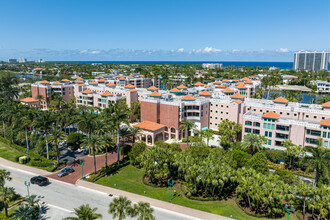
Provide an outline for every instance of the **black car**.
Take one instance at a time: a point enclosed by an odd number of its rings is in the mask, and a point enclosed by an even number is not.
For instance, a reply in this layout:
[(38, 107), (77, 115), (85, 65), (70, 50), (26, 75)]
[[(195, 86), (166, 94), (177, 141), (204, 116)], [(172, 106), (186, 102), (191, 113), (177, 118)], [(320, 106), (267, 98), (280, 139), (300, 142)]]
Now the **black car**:
[(57, 174), (58, 177), (62, 177), (67, 175), (75, 171), (73, 170), (75, 169), (71, 168), (68, 167), (63, 169)]
[(30, 180), (31, 184), (36, 184), (40, 186), (46, 185), (48, 182), (49, 184), (49, 182), (48, 178), (41, 176), (34, 176), (36, 177), (32, 177)]

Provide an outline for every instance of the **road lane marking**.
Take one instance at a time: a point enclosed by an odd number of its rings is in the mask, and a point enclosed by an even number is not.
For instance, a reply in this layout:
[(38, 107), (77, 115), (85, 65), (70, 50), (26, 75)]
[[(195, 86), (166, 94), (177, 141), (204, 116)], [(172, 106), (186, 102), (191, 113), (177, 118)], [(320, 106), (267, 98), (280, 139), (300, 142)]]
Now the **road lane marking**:
[(69, 210), (61, 207), (46, 203), (45, 205), (51, 207), (64, 211), (70, 213), (74, 211), (70, 210)]
[(12, 180), (23, 183), (23, 181), (13, 178), (12, 179)]

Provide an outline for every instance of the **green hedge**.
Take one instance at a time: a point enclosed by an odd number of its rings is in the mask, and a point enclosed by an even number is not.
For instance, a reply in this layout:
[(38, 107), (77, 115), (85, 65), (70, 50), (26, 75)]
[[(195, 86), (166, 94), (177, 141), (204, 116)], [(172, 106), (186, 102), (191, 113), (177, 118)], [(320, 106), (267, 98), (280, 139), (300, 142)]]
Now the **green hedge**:
[[(205, 198), (197, 197), (190, 195), (191, 194), (184, 189), (184, 188), (186, 186), (183, 185), (185, 184), (180, 183), (180, 188), (181, 190), (185, 195), (188, 199), (199, 201), (219, 201), (222, 199), (220, 198)], [(184, 187), (183, 188), (182, 186), (184, 186)]]
[(128, 160), (125, 158), (124, 160), (120, 160), (120, 162), (119, 164), (116, 162), (110, 165), (107, 166), (109, 167), (103, 167), (98, 171), (95, 173), (91, 174), (87, 180), (87, 181), (91, 182), (95, 182), (102, 178), (111, 174), (115, 172), (125, 166), (129, 165), (129, 160)]

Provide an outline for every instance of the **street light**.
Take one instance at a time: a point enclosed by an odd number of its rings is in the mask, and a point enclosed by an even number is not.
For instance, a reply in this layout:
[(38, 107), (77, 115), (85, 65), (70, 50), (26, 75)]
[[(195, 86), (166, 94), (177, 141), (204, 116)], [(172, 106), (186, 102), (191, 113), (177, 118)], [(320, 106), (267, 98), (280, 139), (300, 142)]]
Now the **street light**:
[(290, 212), (292, 212), (294, 208), (294, 207), (292, 204), (290, 208), (289, 209), (287, 204), (285, 204), (285, 211), (289, 212), (288, 213), (288, 215), (287, 220), (289, 220), (289, 216)]
[(27, 156), (27, 162), (26, 163), (30, 162), (29, 161), (29, 149), (28, 148), (24, 149), (26, 150)]
[(84, 161), (82, 160), (80, 160), (80, 164), (82, 167), (82, 178), (80, 179), (83, 179), (83, 173)]
[(30, 197), (29, 190), (30, 182), (28, 181), (24, 181), (25, 186), (27, 187), (28, 197)]
[(172, 199), (171, 194), (171, 188), (174, 184), (174, 180), (172, 180), (168, 179), (168, 184), (170, 187), (170, 203), (171, 201), (171, 197)]

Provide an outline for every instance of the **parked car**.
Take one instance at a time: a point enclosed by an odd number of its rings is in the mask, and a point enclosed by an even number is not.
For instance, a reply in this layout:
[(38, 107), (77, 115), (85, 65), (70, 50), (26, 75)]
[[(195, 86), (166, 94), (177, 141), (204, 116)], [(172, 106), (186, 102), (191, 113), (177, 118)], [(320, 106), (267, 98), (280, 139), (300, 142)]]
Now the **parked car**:
[(34, 176), (36, 177), (32, 177), (30, 180), (31, 184), (36, 184), (40, 186), (42, 186), (48, 184), (49, 182), (48, 178), (41, 176)]
[(77, 149), (76, 152), (79, 153), (83, 152), (84, 150), (84, 148), (81, 148), (81, 147)]
[(62, 169), (57, 175), (58, 177), (62, 177), (74, 172), (74, 169), (72, 168), (67, 168), (69, 167)]

